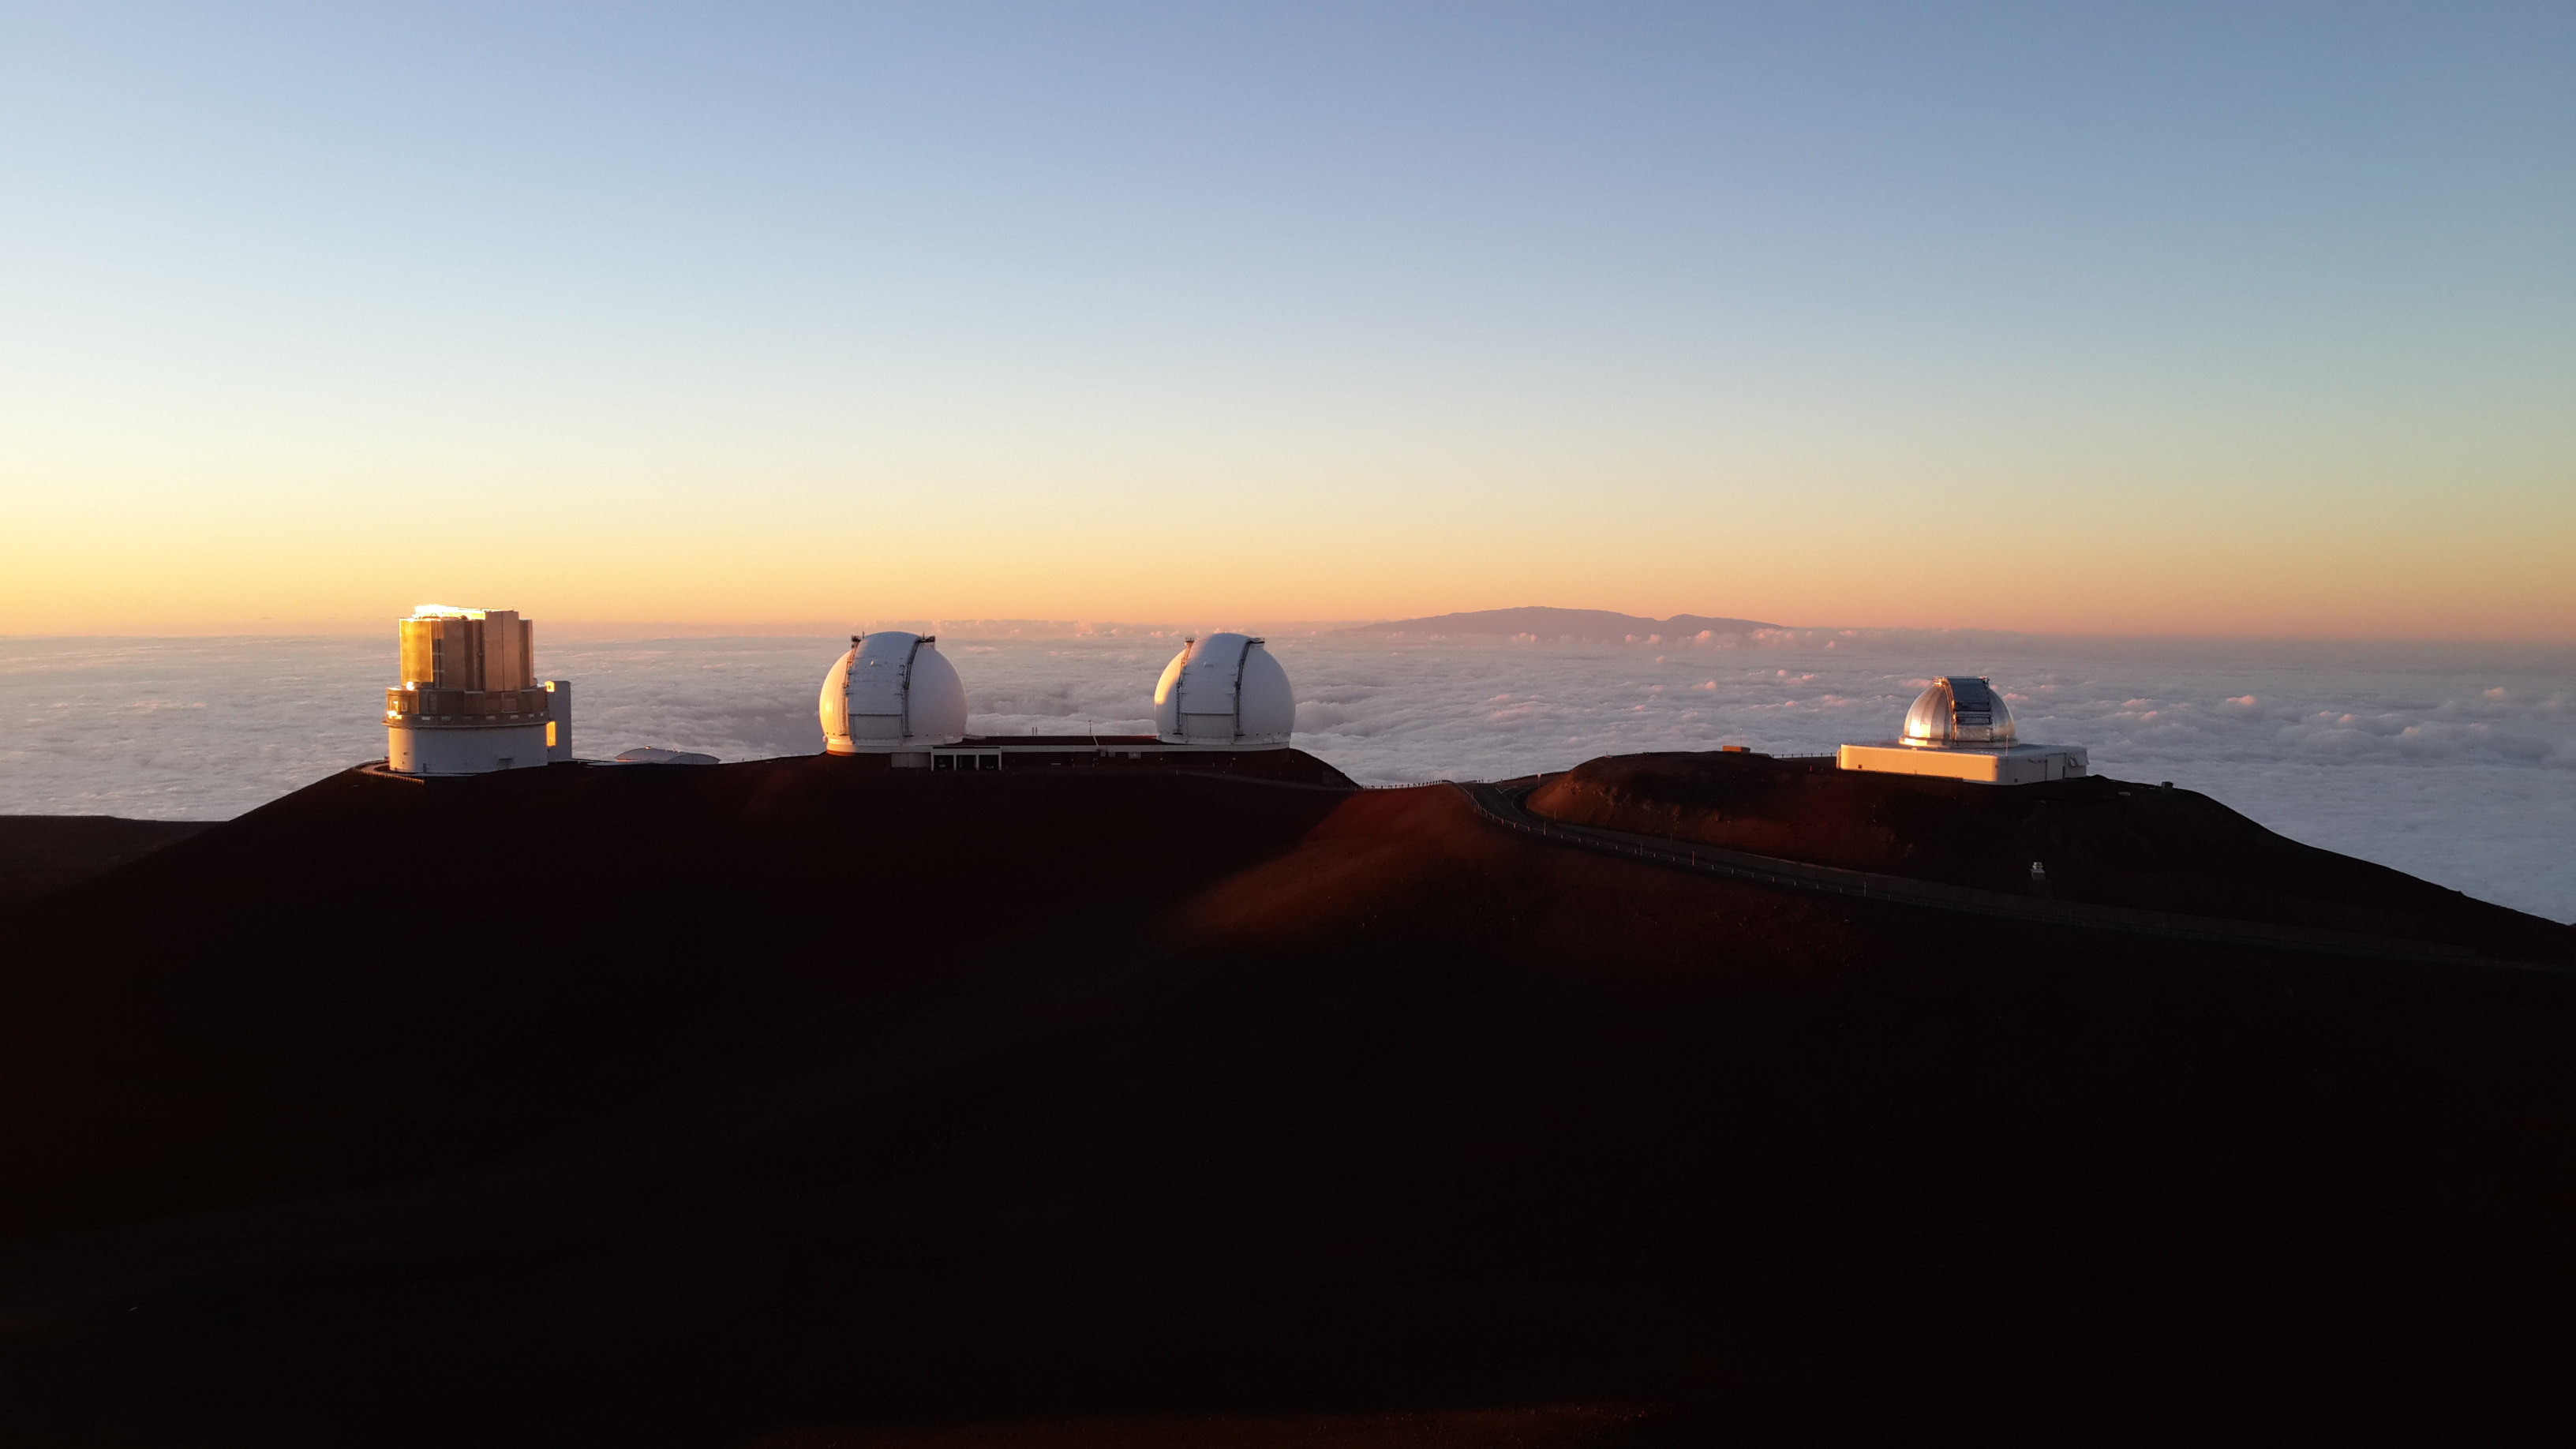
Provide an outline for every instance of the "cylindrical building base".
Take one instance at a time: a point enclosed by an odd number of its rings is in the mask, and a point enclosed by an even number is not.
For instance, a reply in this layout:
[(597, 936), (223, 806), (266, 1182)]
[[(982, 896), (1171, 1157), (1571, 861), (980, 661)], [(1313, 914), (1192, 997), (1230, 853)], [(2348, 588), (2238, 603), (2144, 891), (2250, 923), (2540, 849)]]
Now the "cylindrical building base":
[(388, 768), (398, 772), (427, 775), (466, 775), (545, 765), (548, 754), (547, 725), (538, 722), (505, 726), (388, 726)]

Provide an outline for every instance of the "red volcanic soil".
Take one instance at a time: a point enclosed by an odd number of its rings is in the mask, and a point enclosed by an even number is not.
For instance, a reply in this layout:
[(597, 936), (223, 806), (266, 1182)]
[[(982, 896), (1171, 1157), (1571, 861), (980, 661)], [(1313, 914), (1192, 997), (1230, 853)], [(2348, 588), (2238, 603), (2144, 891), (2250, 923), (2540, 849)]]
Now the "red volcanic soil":
[(0, 1153), (42, 1169), (0, 1190), (0, 1231), (180, 1210), (460, 1165), (603, 1121), (638, 1094), (821, 1010), (937, 982), (967, 955), (1037, 955), (1133, 926), (1156, 899), (1202, 887), (1290, 842), (1339, 803), (1332, 789), (1252, 788), (1174, 772), (1042, 770), (1000, 778), (866, 769), (859, 760), (820, 756), (725, 767), (571, 767), (431, 782), (350, 770), (96, 881), (32, 903), (9, 927), (23, 947), (0, 985)]
[(0, 1439), (97, 1444), (1637, 1444), (1963, 1437), (2169, 1438), (2203, 1428), (2362, 1427), (2466, 1439), (2556, 1415), (2575, 1266), (2575, 990), (2563, 972), (2476, 963), (2431, 968), (2136, 937), (1794, 893), (1573, 849), (1497, 828), (1451, 788), (1359, 793), (1147, 772), (874, 773), (815, 757), (712, 768), (553, 769), (423, 784), (349, 773), (10, 916), (0, 995)]
[[(1525, 801), (1531, 813), (1568, 823), (1660, 836), (1806, 862), (2030, 896), (2457, 945), (2499, 957), (2576, 962), (2576, 929), (2483, 902), (2384, 867), (2288, 840), (2200, 793), (2096, 777), (2006, 788), (1952, 780), (1837, 770), (1831, 763), (1709, 751), (1604, 757), (1549, 779)], [(2030, 875), (2034, 861), (2046, 866), (2043, 880)]]

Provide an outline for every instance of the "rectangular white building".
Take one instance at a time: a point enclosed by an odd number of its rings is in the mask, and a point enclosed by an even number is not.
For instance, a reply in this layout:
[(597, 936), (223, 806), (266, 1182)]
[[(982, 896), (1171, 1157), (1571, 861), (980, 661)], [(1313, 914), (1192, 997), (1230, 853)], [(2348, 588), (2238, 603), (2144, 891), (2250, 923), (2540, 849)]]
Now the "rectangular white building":
[(1869, 745), (1844, 744), (1837, 753), (1840, 769), (1941, 777), (1993, 784), (2027, 784), (2085, 776), (2090, 768), (2087, 753), (2082, 747), (2030, 745), (1981, 746), (1965, 745), (1925, 746), (1892, 743)]

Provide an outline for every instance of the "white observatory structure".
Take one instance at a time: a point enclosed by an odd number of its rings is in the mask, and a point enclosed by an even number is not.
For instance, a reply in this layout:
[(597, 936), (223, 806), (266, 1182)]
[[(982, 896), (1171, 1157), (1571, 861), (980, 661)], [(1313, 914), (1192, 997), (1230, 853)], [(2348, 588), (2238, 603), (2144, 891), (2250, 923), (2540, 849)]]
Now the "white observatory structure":
[(936, 647), (936, 638), (895, 630), (852, 636), (850, 649), (831, 668), (821, 688), (819, 707), (827, 754), (880, 755), (897, 767), (929, 767), (933, 747), (959, 744), (966, 735), (967, 701), (959, 674)]
[(1070, 767), (1175, 768), (1228, 771), (1280, 767), (1293, 731), (1296, 697), (1286, 672), (1260, 639), (1232, 632), (1191, 639), (1164, 669), (1153, 695), (1156, 734), (969, 735), (967, 698), (959, 675), (930, 637), (897, 630), (853, 636), (850, 649), (829, 669), (818, 703), (827, 753), (887, 767), (958, 771)]
[(1295, 718), (1295, 694), (1284, 668), (1266, 649), (1264, 640), (1237, 633), (1221, 632), (1188, 641), (1166, 667), (1155, 689), (1154, 708), (1158, 739), (1165, 744), (1236, 750), (1285, 748), (1289, 744)]
[(387, 690), (388, 769), (417, 775), (468, 775), (535, 766), (572, 759), (570, 682), (535, 679), (532, 623), (513, 610), (483, 610), (428, 604), (398, 623), (402, 683)]
[(1992, 784), (2026, 784), (2084, 776), (2090, 770), (2087, 752), (2082, 747), (2021, 744), (2009, 705), (1985, 677), (1949, 676), (1935, 680), (1909, 707), (1900, 740), (1878, 744), (1841, 746), (1837, 758), (1840, 769), (1935, 776)]

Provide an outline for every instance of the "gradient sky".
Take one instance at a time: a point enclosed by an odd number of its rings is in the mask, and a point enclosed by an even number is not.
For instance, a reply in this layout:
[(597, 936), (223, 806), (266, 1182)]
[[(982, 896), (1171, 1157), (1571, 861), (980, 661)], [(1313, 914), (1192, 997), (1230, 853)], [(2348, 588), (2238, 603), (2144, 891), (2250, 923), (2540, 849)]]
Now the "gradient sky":
[(378, 628), (423, 598), (519, 608), (541, 619), (800, 624), (896, 617), (1362, 618), (1534, 603), (1798, 622), (2116, 632), (2576, 638), (2576, 6), (2530, 5), (1822, 5), (0, 6), (0, 633)]

